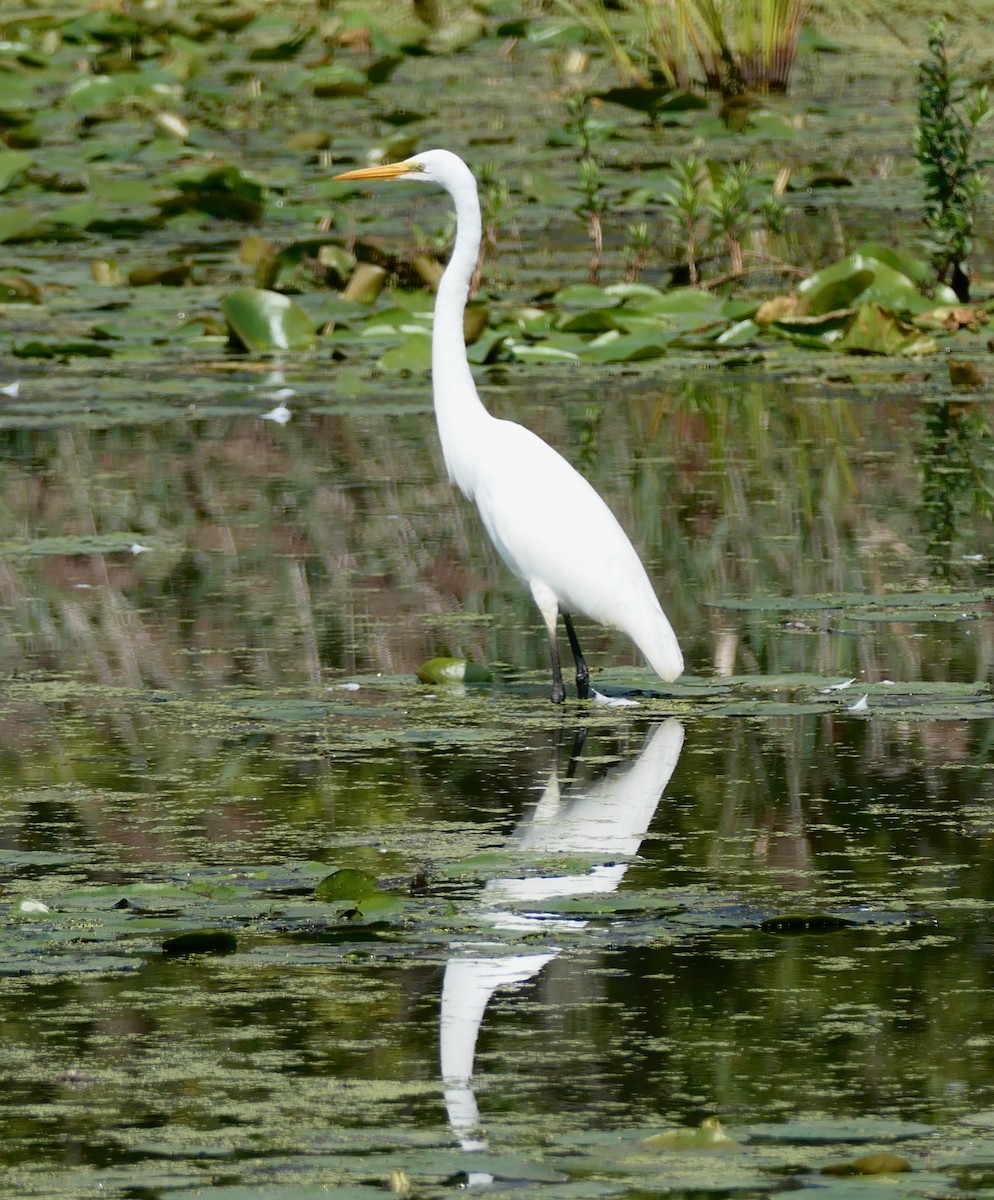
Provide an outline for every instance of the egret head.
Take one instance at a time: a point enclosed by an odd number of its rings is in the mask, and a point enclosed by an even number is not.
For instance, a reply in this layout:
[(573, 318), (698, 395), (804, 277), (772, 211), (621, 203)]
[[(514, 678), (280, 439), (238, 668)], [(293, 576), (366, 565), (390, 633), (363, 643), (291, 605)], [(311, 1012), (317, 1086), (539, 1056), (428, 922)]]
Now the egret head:
[(446, 150), (436, 149), (423, 152), (396, 163), (382, 164), (338, 174), (333, 178), (341, 180), (417, 180), (436, 184), (448, 190), (473, 178), (466, 164), (456, 155)]

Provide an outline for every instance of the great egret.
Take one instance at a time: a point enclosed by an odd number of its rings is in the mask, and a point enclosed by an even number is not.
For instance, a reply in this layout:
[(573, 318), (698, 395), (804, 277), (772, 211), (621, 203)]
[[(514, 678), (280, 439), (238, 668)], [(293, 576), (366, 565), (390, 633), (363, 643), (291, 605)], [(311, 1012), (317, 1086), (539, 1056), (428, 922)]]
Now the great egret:
[(337, 180), (414, 180), (438, 184), (453, 199), (457, 221), (455, 244), (436, 295), (432, 339), (432, 380), (436, 423), (449, 478), (476, 506), (496, 550), (515, 575), (527, 584), (548, 630), (553, 679), (552, 700), (558, 703), (565, 699), (557, 639), (557, 615), (562, 614), (576, 668), (576, 687), (581, 699), (589, 697), (589, 674), (571, 618), (574, 613), (628, 634), (663, 681), (674, 681), (683, 671), (683, 657), (675, 635), (632, 544), (610, 509), (590, 484), (564, 458), (530, 430), (489, 414), (478, 395), (466, 355), (463, 321), (470, 283), (479, 258), (481, 223), (477, 184), (470, 170), (458, 156), (445, 150), (431, 150), (392, 164), (373, 166), (336, 175)]

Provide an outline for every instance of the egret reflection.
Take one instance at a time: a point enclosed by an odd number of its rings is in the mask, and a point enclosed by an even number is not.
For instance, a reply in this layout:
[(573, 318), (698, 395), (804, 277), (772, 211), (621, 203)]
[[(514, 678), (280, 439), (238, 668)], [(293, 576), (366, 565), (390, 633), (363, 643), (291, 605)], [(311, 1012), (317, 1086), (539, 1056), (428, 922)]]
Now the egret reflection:
[[(637, 757), (588, 784), (561, 783), (557, 767), (551, 771), (539, 801), (514, 832), (508, 848), (542, 857), (556, 854), (589, 856), (598, 859), (584, 874), (500, 879), (487, 882), (481, 898), (494, 929), (536, 928), (566, 931), (581, 928), (586, 922), (579, 918), (552, 918), (542, 914), (541, 904), (557, 897), (608, 894), (617, 890), (647, 831), (660, 800), (678, 762), (684, 739), (683, 725), (670, 718), (650, 730)], [(441, 1000), (440, 1057), (446, 1107), (450, 1124), (464, 1150), (485, 1150), (472, 1080), (477, 1039), (488, 1002), (498, 988), (519, 985), (533, 978), (562, 951), (556, 948), (535, 954), (501, 955), (496, 948), (489, 954), (483, 945), (477, 951), (453, 953), (446, 966)]]

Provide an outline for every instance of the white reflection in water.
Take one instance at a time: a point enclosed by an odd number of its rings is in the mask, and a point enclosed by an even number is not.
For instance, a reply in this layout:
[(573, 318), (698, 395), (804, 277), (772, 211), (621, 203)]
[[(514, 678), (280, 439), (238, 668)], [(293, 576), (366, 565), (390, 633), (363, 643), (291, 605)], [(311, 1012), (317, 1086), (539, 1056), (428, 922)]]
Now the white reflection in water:
[[(482, 902), (492, 910), (491, 921), (496, 928), (580, 929), (586, 923), (580, 919), (551, 920), (525, 910), (529, 901), (540, 903), (556, 897), (610, 893), (616, 891), (640, 845), (678, 761), (685, 733), (679, 722), (669, 718), (650, 731), (636, 760), (614, 769), (599, 780), (562, 795), (557, 768), (553, 767), (539, 803), (515, 831), (508, 848), (544, 856), (555, 854), (582, 854), (602, 859), (584, 874), (488, 881)], [(479, 1110), (471, 1084), (477, 1038), (487, 1004), (497, 988), (521, 984), (537, 975), (560, 951), (554, 950), (537, 955), (456, 954), (447, 962), (442, 993), (440, 1029), (441, 1070), (449, 1122), (465, 1150), (485, 1150), (486, 1143), (479, 1134)]]

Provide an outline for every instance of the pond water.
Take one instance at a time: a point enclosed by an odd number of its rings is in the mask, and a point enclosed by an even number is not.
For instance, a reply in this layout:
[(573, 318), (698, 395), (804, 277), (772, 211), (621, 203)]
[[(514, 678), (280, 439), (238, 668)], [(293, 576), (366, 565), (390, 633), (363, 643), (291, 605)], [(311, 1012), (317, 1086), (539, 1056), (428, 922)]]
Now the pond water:
[[(363, 1196), (394, 1188), (439, 1196), (459, 1185), (523, 1195), (755, 1194), (796, 1188), (985, 1195), (994, 1165), (994, 1009), (990, 1006), (994, 701), (988, 687), (993, 640), (985, 527), (959, 493), (923, 496), (938, 409), (957, 407), (935, 375), (852, 364), (830, 375), (798, 373), (796, 360), (719, 370), (690, 365), (633, 373), (515, 369), (480, 379), (491, 407), (526, 421), (584, 466), (632, 531), (687, 650), (688, 676), (663, 688), (616, 636), (584, 628), (597, 687), (633, 706), (551, 706), (540, 621), (442, 479), (425, 380), (366, 381), (303, 363), (269, 374), (201, 360), (144, 370), (139, 398), (127, 369), (108, 370), (87, 413), (69, 403), (87, 374), (27, 375), (4, 411), (2, 545), (4, 691), (0, 829), (7, 925), (2, 954), (6, 1086), (0, 1106), (7, 1194), (21, 1196)], [(452, 691), (416, 683), (417, 667), (434, 654), (467, 655), (493, 668), (493, 684)], [(820, 1169), (887, 1150), (913, 1168), (905, 1175), (837, 1177)], [(698, 1145), (688, 1131), (717, 1116), (734, 1142)], [(261, 420), (280, 388), (293, 388), (289, 423)]]
[[(688, 674), (663, 687), (622, 637), (580, 626), (596, 688), (615, 703), (550, 705), (546, 641), (538, 615), (442, 476), (426, 377), (373, 367), (401, 338), (342, 301), (322, 253), (365, 239), (387, 257), (446, 240), (444, 200), (409, 188), (361, 205), (327, 177), (378, 149), (449, 144), (509, 183), (483, 288), (500, 320), (584, 280), (590, 262), (566, 92), (613, 85), (603, 54), (571, 81), (574, 42), (504, 25), (499, 4), (467, 42), (423, 47), (361, 18), (270, 4), (245, 35), (166, 19), (134, 32), (116, 9), (9, 16), (3, 28), (3, 127), (32, 162), (5, 155), (5, 349), (0, 380), (0, 1014), (0, 1196), (142, 1200), (477, 1195), (735, 1197), (811, 1189), (835, 1199), (989, 1197), (994, 1189), (994, 775), (990, 388), (954, 387), (946, 358), (855, 358), (759, 337), (735, 351), (692, 337), (630, 366), (502, 362), (476, 368), (485, 403), (561, 448), (607, 498), (637, 545), (684, 647)], [(685, 247), (638, 190), (692, 151), (719, 165), (748, 161), (764, 187), (789, 174), (785, 230), (741, 292), (766, 299), (872, 238), (920, 252), (921, 196), (912, 153), (916, 46), (902, 30), (848, 29), (843, 53), (804, 56), (795, 92), (742, 133), (705, 111), (650, 125), (642, 113), (593, 102), (606, 195), (604, 283), (621, 278), (627, 224), (651, 218), (661, 239), (643, 279), (667, 288)], [(282, 249), (284, 286), (325, 330), (314, 352), (257, 360), (225, 350), (220, 301)], [(418, 682), (418, 668), (439, 655), (485, 666), (489, 682), (450, 689)], [(944, 344), (988, 374), (988, 333), (976, 315)], [(979, 213), (975, 269), (980, 283), (991, 274), (990, 215)]]

